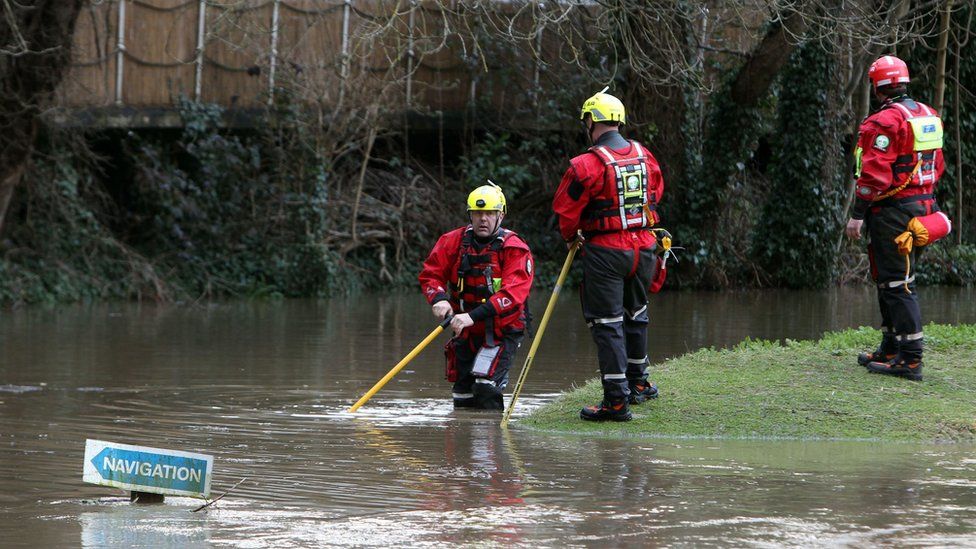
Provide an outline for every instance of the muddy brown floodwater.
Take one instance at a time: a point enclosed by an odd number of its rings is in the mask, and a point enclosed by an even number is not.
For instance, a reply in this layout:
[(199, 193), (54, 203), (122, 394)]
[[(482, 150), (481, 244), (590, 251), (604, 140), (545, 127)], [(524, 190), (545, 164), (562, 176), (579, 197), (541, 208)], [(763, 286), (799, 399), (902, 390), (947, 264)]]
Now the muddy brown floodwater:
[[(452, 411), (439, 343), (435, 343), (354, 416), (344, 411), (435, 326), (418, 295), (369, 296), (323, 301), (254, 302), (182, 307), (118, 304), (0, 312), (0, 546), (69, 547), (570, 546), (852, 546), (889, 545), (976, 546), (976, 448), (972, 445), (884, 444), (865, 442), (710, 440), (649, 438), (617, 440), (534, 432), (517, 427), (519, 417), (563, 390), (596, 376), (595, 352), (579, 313), (576, 295), (563, 295), (516, 409), (511, 430), (499, 429), (497, 414)], [(818, 292), (663, 293), (652, 303), (651, 361), (707, 346), (727, 346), (745, 338), (815, 338), (826, 330), (877, 323), (872, 290), (844, 289)], [(168, 496), (164, 505), (131, 506), (124, 492), (81, 482), (84, 447), (87, 438), (211, 454), (215, 457), (213, 495), (218, 495), (246, 476), (248, 480), (206, 512), (190, 513), (198, 500)], [(925, 321), (976, 323), (976, 292), (970, 289), (923, 288)], [(536, 295), (535, 311), (542, 311), (547, 295)]]

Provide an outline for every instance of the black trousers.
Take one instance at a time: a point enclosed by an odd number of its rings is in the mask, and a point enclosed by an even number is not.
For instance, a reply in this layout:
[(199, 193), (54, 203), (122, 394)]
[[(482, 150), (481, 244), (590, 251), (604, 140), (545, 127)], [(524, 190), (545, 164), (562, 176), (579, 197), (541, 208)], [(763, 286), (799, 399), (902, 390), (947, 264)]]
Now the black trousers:
[(453, 338), (448, 345), (453, 345), (458, 376), (451, 390), (455, 407), (461, 407), (502, 410), (504, 406), (503, 392), (508, 383), (510, 367), (523, 338), (522, 332), (505, 335), (500, 341), (496, 341), (500, 347), (494, 369), (486, 375), (476, 375), (472, 371), (477, 354), (485, 342), (483, 337)]
[(923, 351), (922, 320), (915, 285), (915, 270), (916, 252), (914, 248), (907, 257), (899, 254), (894, 238), (906, 230), (908, 221), (913, 217), (929, 214), (922, 201), (908, 203), (881, 207), (877, 212), (873, 212), (867, 217), (872, 278), (877, 285), (877, 294), (882, 320), (882, 330), (885, 335), (885, 347), (894, 343), (895, 347), (886, 350), (896, 351), (907, 359), (920, 359)]
[(626, 400), (630, 392), (629, 386), (647, 380), (647, 367), (648, 289), (657, 265), (653, 247), (639, 250), (619, 250), (584, 243), (582, 256), (584, 275), (580, 293), (584, 318), (596, 343), (605, 401), (614, 405)]

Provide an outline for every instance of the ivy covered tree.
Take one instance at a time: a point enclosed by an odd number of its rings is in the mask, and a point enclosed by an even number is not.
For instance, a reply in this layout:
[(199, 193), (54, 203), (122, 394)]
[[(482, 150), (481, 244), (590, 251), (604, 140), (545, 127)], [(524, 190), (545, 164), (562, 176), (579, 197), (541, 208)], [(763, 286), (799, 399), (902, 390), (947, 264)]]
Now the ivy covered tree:
[(832, 278), (834, 243), (840, 230), (836, 214), (843, 191), (843, 177), (836, 166), (844, 154), (835, 117), (830, 114), (836, 110), (832, 88), (836, 82), (834, 58), (827, 43), (807, 42), (797, 49), (782, 74), (777, 111), (777, 125), (768, 174), (771, 184), (767, 200), (755, 225), (752, 240), (752, 256), (775, 285), (798, 288), (825, 287)]

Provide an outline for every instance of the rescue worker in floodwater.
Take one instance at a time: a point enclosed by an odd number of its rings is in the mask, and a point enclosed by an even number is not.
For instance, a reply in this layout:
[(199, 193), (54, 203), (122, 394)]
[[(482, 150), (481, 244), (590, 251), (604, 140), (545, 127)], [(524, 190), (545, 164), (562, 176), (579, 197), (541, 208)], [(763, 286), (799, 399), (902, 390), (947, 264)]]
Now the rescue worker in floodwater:
[(908, 95), (909, 71), (903, 60), (893, 56), (883, 56), (872, 64), (868, 73), (876, 98), (882, 105), (860, 125), (856, 153), (856, 200), (844, 232), (852, 239), (860, 239), (862, 225), (866, 225), (870, 241), (868, 248), (872, 277), (877, 286), (877, 294), (882, 320), (882, 340), (876, 351), (860, 353), (857, 360), (871, 372), (922, 380), (923, 335), (921, 314), (915, 287), (915, 246), (926, 245), (948, 234), (951, 224), (947, 216), (940, 211), (934, 197), (935, 187), (944, 170), (942, 121), (934, 109), (913, 99)]
[(665, 272), (662, 259), (655, 254), (657, 240), (650, 228), (660, 221), (656, 209), (664, 190), (664, 182), (657, 160), (641, 143), (623, 138), (618, 129), (625, 121), (624, 104), (604, 90), (586, 100), (579, 114), (592, 147), (584, 153), (573, 158), (554, 196), (553, 209), (558, 217), (560, 233), (569, 246), (581, 245), (583, 281), (580, 289), (583, 315), (596, 345), (603, 388), (603, 401), (597, 405), (585, 407), (580, 412), (581, 419), (596, 421), (626, 421), (632, 418), (628, 404), (638, 404), (657, 396), (657, 388), (648, 378), (647, 365), (648, 293), (659, 290)]
[(447, 380), (454, 383), (452, 391), (454, 408), (504, 409), (503, 391), (509, 380), (509, 369), (524, 336), (527, 322), (527, 303), (533, 279), (533, 259), (528, 245), (514, 232), (501, 226), (507, 212), (506, 199), (500, 187), (489, 181), (488, 185), (478, 187), (468, 195), (467, 208), (470, 224), (451, 231), (440, 237), (424, 263), (419, 279), (422, 291), (435, 317), (442, 320), (453, 314), (450, 326), (455, 335), (445, 347)]

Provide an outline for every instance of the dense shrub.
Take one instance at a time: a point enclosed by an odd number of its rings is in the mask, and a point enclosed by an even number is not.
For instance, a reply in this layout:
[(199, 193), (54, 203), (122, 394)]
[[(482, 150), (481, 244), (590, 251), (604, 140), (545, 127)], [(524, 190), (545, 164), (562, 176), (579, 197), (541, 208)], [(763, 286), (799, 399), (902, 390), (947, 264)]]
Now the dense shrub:
[(752, 243), (753, 255), (775, 286), (806, 288), (826, 286), (832, 279), (834, 244), (841, 229), (836, 215), (844, 188), (843, 179), (836, 169), (835, 158), (843, 158), (836, 118), (832, 116), (831, 85), (835, 81), (833, 57), (824, 44), (811, 42), (798, 47), (782, 75), (777, 110), (777, 129), (768, 174), (771, 184), (761, 215), (757, 218)]

